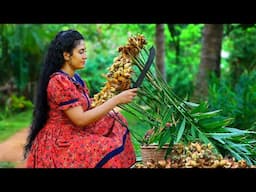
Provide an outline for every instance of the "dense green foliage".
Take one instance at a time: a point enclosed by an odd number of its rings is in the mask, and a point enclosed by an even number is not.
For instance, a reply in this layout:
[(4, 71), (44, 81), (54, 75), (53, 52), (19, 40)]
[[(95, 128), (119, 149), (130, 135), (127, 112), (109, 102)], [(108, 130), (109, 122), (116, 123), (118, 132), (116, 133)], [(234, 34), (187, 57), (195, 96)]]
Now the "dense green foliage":
[(230, 78), (224, 79), (220, 81), (216, 79), (211, 83), (209, 97), (209, 103), (212, 109), (222, 109), (221, 114), (225, 116), (233, 117), (234, 119), (232, 126), (241, 128), (242, 129), (252, 130), (256, 131), (255, 122), (256, 122), (255, 118), (256, 112), (256, 83), (255, 85), (256, 77), (256, 71), (252, 71), (251, 73), (245, 72), (240, 76), (235, 85), (232, 89), (230, 85)]

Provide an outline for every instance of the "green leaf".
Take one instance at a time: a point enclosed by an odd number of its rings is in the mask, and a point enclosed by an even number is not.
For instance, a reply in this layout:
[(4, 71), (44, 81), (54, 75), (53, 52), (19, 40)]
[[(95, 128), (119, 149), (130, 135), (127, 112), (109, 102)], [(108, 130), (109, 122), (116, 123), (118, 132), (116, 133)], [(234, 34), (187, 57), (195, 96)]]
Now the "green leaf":
[(191, 110), (191, 114), (193, 114), (199, 112), (204, 112), (208, 110), (208, 106), (207, 102), (203, 102), (199, 104), (199, 106)]
[(241, 136), (247, 134), (244, 132), (242, 132), (238, 131), (240, 132), (236, 132), (222, 133), (204, 133), (208, 136), (215, 137), (217, 138), (224, 139), (230, 138), (236, 136)]
[(226, 142), (231, 146), (233, 147), (231, 148), (234, 148), (242, 152), (243, 154), (243, 152), (249, 155), (252, 153), (246, 148), (250, 146), (249, 144), (238, 144), (228, 141)]
[(224, 142), (221, 138), (213, 136), (211, 137), (216, 140), (222, 144), (225, 145), (226, 144), (225, 141)]
[(199, 125), (205, 128), (211, 128), (209, 129), (215, 128), (224, 127), (230, 124), (233, 120), (233, 118), (223, 118), (218, 117), (214, 118), (202, 119), (198, 121)]
[(171, 132), (169, 130), (168, 132), (169, 128), (168, 130), (164, 131), (159, 140), (159, 146), (160, 148), (164, 145), (170, 140), (171, 136)]
[(171, 108), (166, 108), (168, 109), (164, 112), (163, 117), (163, 121), (164, 123), (172, 121), (171, 120), (171, 115), (173, 111)]
[(226, 127), (227, 130), (233, 133), (241, 133), (248, 134), (246, 133), (251, 134), (256, 134), (256, 132), (255, 131), (243, 130), (235, 128)]
[(187, 101), (184, 101), (185, 104), (190, 107), (194, 108), (199, 106), (199, 104)]
[(180, 140), (184, 132), (185, 127), (186, 123), (186, 119), (184, 118), (182, 122), (178, 131), (177, 137), (175, 141), (175, 143), (178, 143)]
[(196, 131), (197, 131), (194, 125), (192, 125), (191, 128), (191, 135), (195, 140), (196, 136)]
[(207, 112), (203, 113), (199, 112), (192, 114), (192, 117), (196, 118), (198, 120), (209, 118), (214, 117), (222, 110), (214, 110), (216, 111)]

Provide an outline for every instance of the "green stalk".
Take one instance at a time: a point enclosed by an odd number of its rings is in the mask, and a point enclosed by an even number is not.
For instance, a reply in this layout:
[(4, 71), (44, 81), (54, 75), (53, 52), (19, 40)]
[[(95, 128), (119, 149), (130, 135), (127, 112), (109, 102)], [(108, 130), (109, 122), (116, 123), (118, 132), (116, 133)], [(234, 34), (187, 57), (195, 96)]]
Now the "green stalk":
[[(145, 121), (149, 123), (149, 124), (154, 126), (158, 124), (153, 121), (148, 120), (148, 118), (141, 118), (136, 114), (130, 110), (127, 106), (123, 105), (120, 105), (119, 107), (124, 110), (133, 115), (134, 117), (143, 122), (145, 122)], [(128, 103), (127, 105), (129, 105)]]

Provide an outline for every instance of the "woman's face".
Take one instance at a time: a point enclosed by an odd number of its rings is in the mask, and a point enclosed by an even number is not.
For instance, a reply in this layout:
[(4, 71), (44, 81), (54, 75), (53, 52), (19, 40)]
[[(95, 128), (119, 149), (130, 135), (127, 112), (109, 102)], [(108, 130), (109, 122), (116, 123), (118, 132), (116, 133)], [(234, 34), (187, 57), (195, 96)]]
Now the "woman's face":
[(73, 55), (70, 55), (69, 58), (68, 62), (70, 66), (73, 70), (80, 69), (84, 68), (87, 56), (86, 58), (86, 51), (85, 44), (84, 40), (80, 40), (78, 44), (73, 50)]

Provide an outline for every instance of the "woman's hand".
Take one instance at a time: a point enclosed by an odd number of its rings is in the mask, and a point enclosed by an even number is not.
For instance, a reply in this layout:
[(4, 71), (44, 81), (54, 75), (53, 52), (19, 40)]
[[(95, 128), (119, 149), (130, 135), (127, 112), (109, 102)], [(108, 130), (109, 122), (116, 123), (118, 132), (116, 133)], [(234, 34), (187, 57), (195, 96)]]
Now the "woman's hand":
[(138, 88), (132, 88), (134, 89), (130, 89), (123, 91), (117, 95), (112, 98), (115, 99), (118, 104), (125, 104), (131, 102), (133, 99), (137, 94), (137, 92)]
[(92, 109), (85, 111), (83, 110), (82, 106), (78, 106), (72, 107), (64, 111), (65, 113), (74, 124), (81, 127), (85, 126), (98, 120), (101, 118), (118, 105), (128, 103), (132, 101), (133, 99), (137, 94), (137, 92), (138, 88), (132, 88), (134, 89), (129, 89), (122, 92), (117, 95), (116, 95), (101, 105), (98, 106)]

